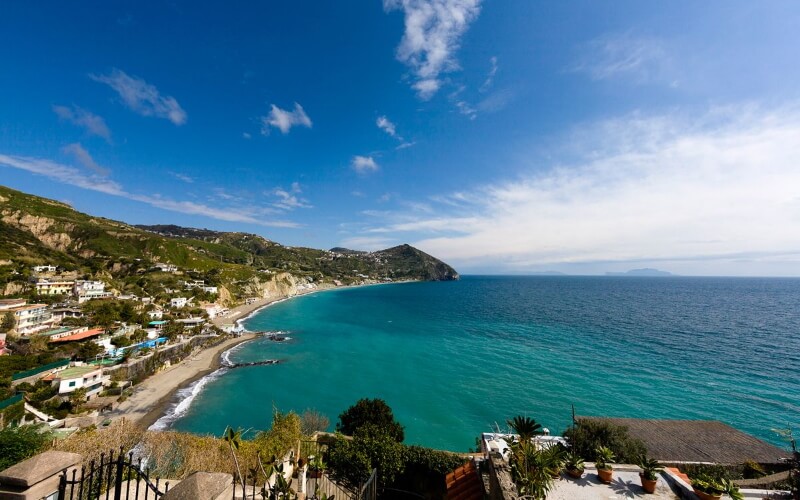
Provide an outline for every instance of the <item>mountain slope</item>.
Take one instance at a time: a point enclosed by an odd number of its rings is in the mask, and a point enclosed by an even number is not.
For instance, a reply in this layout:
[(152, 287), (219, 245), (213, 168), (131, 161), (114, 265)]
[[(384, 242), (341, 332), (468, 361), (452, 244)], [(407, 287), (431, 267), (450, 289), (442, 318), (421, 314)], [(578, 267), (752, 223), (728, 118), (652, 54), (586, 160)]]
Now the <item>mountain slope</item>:
[(26, 279), (30, 265), (53, 264), (82, 275), (106, 278), (120, 291), (149, 293), (175, 285), (179, 281), (162, 273), (152, 273), (152, 265), (158, 262), (175, 264), (193, 279), (204, 279), (207, 283), (226, 287), (233, 301), (258, 291), (260, 285), (282, 273), (290, 273), (292, 280), (353, 283), (369, 280), (443, 280), (458, 279), (458, 275), (450, 266), (408, 245), (404, 245), (376, 252), (340, 252), (284, 246), (254, 234), (187, 228), (171, 225), (135, 226), (78, 212), (63, 203), (27, 194), (0, 186), (0, 293), (9, 281)]

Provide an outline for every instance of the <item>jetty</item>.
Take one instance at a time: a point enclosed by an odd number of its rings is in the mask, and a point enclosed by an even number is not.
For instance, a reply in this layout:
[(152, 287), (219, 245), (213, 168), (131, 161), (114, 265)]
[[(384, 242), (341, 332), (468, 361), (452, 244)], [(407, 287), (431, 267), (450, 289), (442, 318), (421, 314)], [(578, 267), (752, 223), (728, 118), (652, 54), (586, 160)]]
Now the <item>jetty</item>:
[(281, 360), (275, 359), (266, 360), (249, 362), (245, 362), (233, 363), (225, 364), (224, 367), (231, 369), (237, 368), (254, 366), (271, 365), (277, 364), (281, 362)]

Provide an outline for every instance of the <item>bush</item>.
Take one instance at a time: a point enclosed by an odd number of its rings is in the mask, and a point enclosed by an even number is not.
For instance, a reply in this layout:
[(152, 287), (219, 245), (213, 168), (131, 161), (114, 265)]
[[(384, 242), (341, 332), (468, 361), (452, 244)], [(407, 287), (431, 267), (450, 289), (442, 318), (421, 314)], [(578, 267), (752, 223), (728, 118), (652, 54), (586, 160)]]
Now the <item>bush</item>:
[(366, 424), (359, 427), (354, 434), (352, 441), (340, 436), (329, 449), (327, 462), (332, 476), (339, 482), (352, 489), (356, 489), (368, 479), (373, 469), (377, 469), (377, 477), (379, 486), (386, 486), (394, 482), (395, 478), (405, 470), (404, 454), (404, 446), (396, 441), (395, 437), (382, 428), (372, 424)]
[(402, 425), (394, 419), (393, 413), (390, 407), (381, 399), (365, 399), (360, 400), (354, 405), (349, 408), (339, 415), (339, 423), (337, 423), (336, 430), (346, 435), (355, 435), (358, 429), (369, 424), (373, 425), (383, 430), (383, 432), (394, 438), (398, 442), (404, 441), (404, 429)]
[(0, 471), (33, 456), (47, 448), (52, 436), (49, 428), (32, 425), (24, 425), (22, 426), (9, 426), (0, 430)]
[(648, 453), (642, 441), (628, 435), (627, 427), (614, 424), (610, 420), (598, 419), (580, 419), (575, 426), (564, 432), (564, 436), (569, 444), (572, 452), (577, 454), (585, 460), (594, 461), (596, 457), (595, 449), (604, 446), (610, 448), (615, 456), (618, 463), (636, 463), (639, 457)]

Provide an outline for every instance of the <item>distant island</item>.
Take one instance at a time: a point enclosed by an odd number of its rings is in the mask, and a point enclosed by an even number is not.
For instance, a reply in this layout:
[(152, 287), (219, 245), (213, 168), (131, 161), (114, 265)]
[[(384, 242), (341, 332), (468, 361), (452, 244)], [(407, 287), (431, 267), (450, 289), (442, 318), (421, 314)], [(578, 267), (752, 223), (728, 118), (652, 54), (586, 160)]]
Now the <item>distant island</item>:
[(669, 272), (651, 268), (642, 268), (640, 269), (635, 269), (624, 272), (605, 272), (606, 276), (626, 276), (649, 277), (656, 277), (677, 276)]
[(531, 272), (530, 275), (535, 276), (567, 276), (567, 274), (559, 271), (539, 271), (537, 272)]

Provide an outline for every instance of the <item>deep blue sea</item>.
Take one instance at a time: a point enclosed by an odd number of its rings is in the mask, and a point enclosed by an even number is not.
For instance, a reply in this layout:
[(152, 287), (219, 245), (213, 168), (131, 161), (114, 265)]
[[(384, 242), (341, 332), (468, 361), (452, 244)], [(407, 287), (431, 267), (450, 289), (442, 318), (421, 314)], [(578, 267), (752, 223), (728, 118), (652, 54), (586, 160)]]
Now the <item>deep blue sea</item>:
[(361, 397), (384, 398), (406, 429), (406, 442), (463, 452), (475, 445), (475, 436), (518, 414), (529, 415), (557, 434), (570, 423), (573, 404), (578, 415), (691, 419), (718, 419), (765, 440), (783, 445), (770, 429), (800, 424), (800, 279), (584, 277), (498, 277), (468, 276), (457, 282), (412, 283), (343, 289), (313, 294), (272, 305), (245, 322), (249, 331), (286, 331), (292, 340), (280, 344), (262, 338), (242, 345), (228, 355), (234, 361), (281, 359), (281, 364), (220, 371), (183, 392), (181, 407), (165, 422), (179, 430), (218, 434), (228, 425), (252, 430), (269, 427), (272, 407), (299, 412), (311, 407), (329, 416), (332, 427), (341, 412)]

